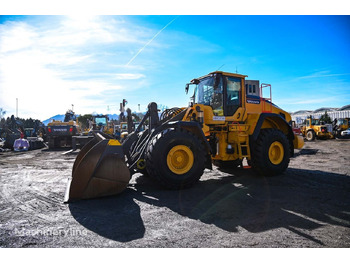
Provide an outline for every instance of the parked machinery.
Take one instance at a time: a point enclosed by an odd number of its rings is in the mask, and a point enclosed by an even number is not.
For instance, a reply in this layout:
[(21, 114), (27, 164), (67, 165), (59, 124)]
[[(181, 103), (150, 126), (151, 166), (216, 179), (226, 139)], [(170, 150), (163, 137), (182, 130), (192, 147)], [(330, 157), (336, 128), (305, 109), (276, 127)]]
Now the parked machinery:
[(194, 79), (185, 87), (187, 93), (190, 85), (195, 85), (194, 93), (189, 107), (175, 108), (166, 111), (159, 117), (157, 103), (149, 103), (148, 111), (140, 123), (139, 128), (147, 121), (149, 127), (143, 131), (138, 128), (128, 136), (121, 146), (118, 140), (108, 139), (99, 134), (84, 147), (78, 155), (74, 164), (72, 172), (72, 179), (68, 184), (65, 201), (98, 197), (120, 193), (127, 187), (131, 174), (140, 172), (145, 173), (166, 188), (175, 189), (190, 187), (200, 179), (205, 168), (212, 169), (212, 162), (229, 164), (233, 168), (241, 165), (244, 158), (259, 175), (275, 175), (283, 172), (288, 168), (290, 158), (294, 153), (295, 148), (301, 148), (304, 143), (302, 137), (294, 134), (291, 125), (291, 115), (273, 104), (270, 98), (262, 98), (262, 88), (270, 89), (271, 95), (271, 86), (266, 84), (255, 87), (257, 92), (249, 92), (248, 82), (245, 75), (216, 71), (202, 77)]
[(340, 119), (335, 119), (333, 123), (333, 133), (334, 137), (339, 138), (349, 138), (349, 135), (343, 135), (348, 132), (342, 132), (345, 131), (350, 128), (349, 127), (350, 118), (338, 118)]
[[(133, 132), (135, 129), (135, 124), (132, 119), (132, 115), (131, 110), (129, 107), (126, 111), (127, 112), (127, 116), (125, 119), (125, 117), (123, 118), (127, 121), (122, 122), (122, 120), (119, 125), (114, 126), (114, 134), (116, 138), (117, 139), (121, 142), (123, 142), (129, 134)], [(141, 129), (140, 130), (141, 132)]]
[(23, 151), (39, 149), (45, 146), (44, 142), (45, 134), (45, 128), (43, 124), (36, 121), (34, 122), (33, 127), (29, 128), (25, 128), (24, 124), (21, 120), (17, 119), (12, 115), (9, 124), (5, 125), (0, 131), (0, 135), (2, 142), (2, 147), (17, 151)]
[(93, 114), (92, 119), (88, 120), (89, 122), (89, 127), (82, 132), (78, 135), (74, 136), (72, 136), (72, 150), (67, 152), (75, 151), (77, 148), (81, 148), (84, 146), (92, 139), (93, 139), (93, 132), (99, 132), (103, 133), (111, 138), (113, 138), (114, 132), (114, 128), (109, 121), (109, 119), (108, 115), (104, 115), (100, 114), (101, 115), (94, 115)]
[(312, 141), (316, 139), (314, 138), (322, 139), (326, 139), (333, 138), (332, 129), (332, 125), (330, 124), (322, 124), (319, 119), (315, 119), (310, 117), (305, 120), (305, 125), (301, 126), (301, 131), (302, 135), (306, 138), (307, 141)]
[(89, 124), (89, 132), (98, 131), (102, 132), (106, 134), (113, 135), (114, 130), (109, 121), (109, 119), (108, 115), (93, 115), (92, 118), (91, 122)]
[(72, 137), (80, 133), (81, 132), (80, 127), (77, 121), (75, 113), (71, 110), (66, 110), (65, 117), (63, 122), (54, 120), (47, 125), (46, 132), (48, 143), (49, 148), (71, 147), (72, 145)]
[(302, 135), (302, 133), (300, 127), (297, 126), (295, 122), (296, 121), (292, 121), (292, 129), (294, 133), (294, 134), (298, 135)]

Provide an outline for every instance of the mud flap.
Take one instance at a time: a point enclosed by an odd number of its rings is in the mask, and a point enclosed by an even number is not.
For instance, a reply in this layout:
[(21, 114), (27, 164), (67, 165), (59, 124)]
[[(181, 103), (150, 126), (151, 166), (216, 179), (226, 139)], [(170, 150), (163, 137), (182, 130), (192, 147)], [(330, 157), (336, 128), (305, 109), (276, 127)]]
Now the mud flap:
[(130, 180), (130, 172), (125, 163), (125, 159), (122, 147), (118, 140), (110, 139), (104, 139), (100, 141), (98, 138), (94, 138), (82, 148), (75, 161), (72, 172), (72, 177), (68, 183), (64, 201), (65, 203), (81, 199), (87, 199), (118, 194), (125, 190)]

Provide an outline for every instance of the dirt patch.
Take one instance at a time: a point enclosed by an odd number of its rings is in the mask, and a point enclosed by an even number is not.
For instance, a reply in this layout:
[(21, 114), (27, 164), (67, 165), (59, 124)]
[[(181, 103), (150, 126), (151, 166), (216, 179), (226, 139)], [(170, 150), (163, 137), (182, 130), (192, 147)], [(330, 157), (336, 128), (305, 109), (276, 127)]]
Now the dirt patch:
[(66, 205), (63, 200), (67, 180), (70, 176), (76, 154), (62, 155), (63, 151), (36, 150), (24, 153), (5, 152), (0, 154), (0, 246), (5, 247), (350, 247), (350, 177), (349, 173), (350, 141), (327, 140), (323, 141), (307, 142), (302, 150), (298, 150), (291, 160), (289, 168), (284, 174), (273, 177), (259, 177), (250, 170), (226, 170), (222, 169), (206, 170), (199, 183), (189, 189), (177, 191), (164, 190), (147, 177), (138, 174), (134, 175), (127, 190), (122, 195), (92, 200), (81, 201)]

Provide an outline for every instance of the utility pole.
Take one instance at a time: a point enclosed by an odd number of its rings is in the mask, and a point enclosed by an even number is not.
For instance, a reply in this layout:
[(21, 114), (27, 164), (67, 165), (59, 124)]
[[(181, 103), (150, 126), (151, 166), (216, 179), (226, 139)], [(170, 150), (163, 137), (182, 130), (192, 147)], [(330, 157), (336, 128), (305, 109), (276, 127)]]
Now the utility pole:
[(140, 104), (138, 104), (138, 110), (140, 113)]
[(74, 113), (74, 104), (70, 104), (72, 105), (72, 110)]
[(16, 118), (18, 118), (18, 98), (16, 98)]

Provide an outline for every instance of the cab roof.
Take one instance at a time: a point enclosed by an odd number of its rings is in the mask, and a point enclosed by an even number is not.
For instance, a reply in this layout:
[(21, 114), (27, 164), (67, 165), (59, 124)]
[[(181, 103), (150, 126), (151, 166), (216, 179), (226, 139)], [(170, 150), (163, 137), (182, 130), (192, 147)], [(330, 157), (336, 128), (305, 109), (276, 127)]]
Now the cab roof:
[(232, 76), (242, 78), (248, 77), (249, 76), (235, 73), (233, 73), (221, 71), (216, 71), (209, 73), (212, 74), (216, 74), (220, 73), (227, 76)]
[(204, 76), (197, 78), (199, 80), (203, 78), (207, 77), (214, 74), (221, 74), (227, 76), (231, 76), (241, 78), (245, 79), (244, 78), (249, 76), (245, 75), (234, 73), (219, 71), (215, 71), (213, 72), (212, 72)]

